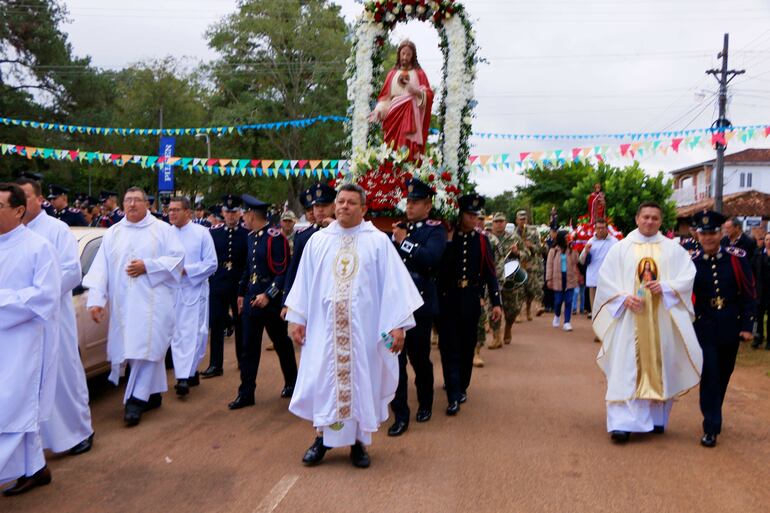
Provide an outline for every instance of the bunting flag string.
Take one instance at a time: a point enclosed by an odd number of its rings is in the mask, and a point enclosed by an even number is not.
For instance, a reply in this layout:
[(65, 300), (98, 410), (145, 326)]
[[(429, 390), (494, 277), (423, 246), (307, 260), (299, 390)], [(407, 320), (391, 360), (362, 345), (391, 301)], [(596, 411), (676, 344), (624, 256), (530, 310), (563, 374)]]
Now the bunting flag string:
[(0, 123), (9, 126), (15, 126), (74, 134), (101, 135), (144, 136), (178, 136), (203, 134), (218, 135), (228, 135), (235, 134), (242, 135), (244, 131), (263, 130), (278, 130), (286, 128), (306, 128), (317, 123), (332, 122), (345, 122), (348, 118), (341, 116), (315, 116), (315, 117), (266, 123), (249, 124), (229, 126), (190, 128), (120, 128), (83, 126), (24, 120), (0, 117)]
[[(348, 117), (319, 115), (314, 117), (274, 122), (212, 127), (186, 128), (122, 128), (83, 126), (15, 119), (13, 118), (0, 117), (0, 124), (73, 134), (137, 136), (157, 136), (161, 135), (174, 136), (205, 134), (222, 136), (227, 135), (242, 135), (245, 131), (262, 130), (278, 130), (286, 128), (306, 128), (318, 123), (332, 122), (343, 123), (350, 121)], [(742, 132), (765, 129), (765, 125), (747, 125), (743, 126), (712, 128), (700, 128), (674, 131), (648, 132), (599, 133), (589, 134), (527, 134), (484, 132), (472, 132), (472, 136), (484, 139), (513, 140), (540, 140), (545, 141), (607, 139), (639, 141), (685, 137), (696, 135)], [(439, 129), (431, 128), (430, 134), (439, 134)]]
[[(138, 165), (145, 169), (159, 169), (166, 164), (192, 173), (204, 173), (223, 176), (227, 175), (280, 177), (301, 176), (331, 178), (349, 173), (350, 161), (343, 159), (296, 160), (262, 159), (238, 159), (187, 157), (169, 157), (48, 148), (0, 143), (0, 156), (17, 156), (94, 164), (99, 163), (122, 167), (128, 164)], [(770, 137), (770, 124), (709, 134), (693, 134), (672, 138), (616, 144), (604, 144), (553, 150), (523, 151), (516, 154), (507, 153), (469, 156), (468, 166), (471, 171), (486, 171), (561, 165), (571, 162), (585, 162), (593, 158), (600, 162), (610, 159), (639, 159), (656, 155), (676, 154), (700, 148), (714, 147), (718, 143), (724, 144), (739, 142), (745, 144)]]

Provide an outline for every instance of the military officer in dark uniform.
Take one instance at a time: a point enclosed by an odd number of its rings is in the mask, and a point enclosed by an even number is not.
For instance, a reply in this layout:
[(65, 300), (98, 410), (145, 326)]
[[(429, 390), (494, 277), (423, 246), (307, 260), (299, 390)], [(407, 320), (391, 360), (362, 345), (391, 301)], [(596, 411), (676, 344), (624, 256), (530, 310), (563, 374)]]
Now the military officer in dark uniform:
[[(309, 213), (313, 212), (313, 223), (295, 234), (294, 247), (290, 265), (287, 271), (284, 284), (283, 301), (287, 297), (295, 279), (301, 257), (305, 246), (312, 235), (329, 224), (333, 221), (334, 211), (334, 203), (336, 196), (336, 190), (327, 184), (321, 183), (316, 183), (301, 194), (301, 201)], [(285, 309), (282, 313), (283, 318), (286, 314)]]
[(404, 348), (399, 355), (399, 382), (391, 407), (394, 413), (395, 421), (388, 431), (388, 436), (401, 436), (408, 428), (409, 422), (407, 358), (414, 371), (418, 402), (418, 409), (415, 418), (416, 422), (427, 422), (432, 415), (434, 378), (433, 365), (430, 359), (430, 342), (432, 326), (439, 311), (436, 277), (447, 243), (447, 231), (440, 221), (428, 219), (432, 206), (432, 199), (435, 193), (428, 185), (416, 178), (407, 182), (406, 222), (394, 224), (392, 239), (397, 250), (421, 295), (424, 303), (414, 314), (416, 326), (407, 331)]
[(170, 225), (169, 213), (168, 215), (168, 209), (170, 204), (171, 196), (168, 193), (161, 195), (160, 199), (161, 209), (159, 213), (160, 217), (158, 218)]
[(147, 196), (148, 208), (149, 212), (157, 219), (162, 220), (162, 218), (161, 214), (154, 209), (155, 201), (155, 196), (151, 195), (148, 194)]
[[(219, 204), (211, 205), (208, 210), (209, 216), (207, 220), (210, 222), (212, 229), (218, 227), (222, 225), (224, 221), (223, 212), (223, 206)], [(242, 221), (239, 218), (239, 223), (242, 227)]]
[(195, 213), (194, 217), (192, 221), (193, 223), (198, 224), (207, 228), (211, 228), (211, 223), (207, 220), (205, 215), (206, 211), (205, 206), (201, 202), (195, 203)]
[(117, 200), (118, 194), (114, 191), (101, 191), (100, 196), (100, 201), (107, 213), (105, 217), (109, 220), (110, 226), (121, 221), (125, 215), (123, 211), (118, 207)]
[(225, 223), (211, 229), (210, 233), (214, 242), (219, 267), (209, 279), (210, 291), (209, 303), (210, 327), (210, 360), (208, 368), (200, 374), (204, 379), (223, 375), (224, 336), (228, 325), (234, 325), (236, 357), (239, 361), (243, 350), (242, 324), (237, 304), (239, 282), (244, 273), (246, 266), (248, 231), (240, 225), (241, 209), (242, 202), (240, 196), (229, 194), (222, 197), (223, 205), (221, 211), (225, 218)]
[(694, 218), (689, 227), (689, 237), (683, 238), (680, 243), (683, 248), (688, 251), (690, 255), (701, 249), (700, 244), (698, 241), (697, 228), (694, 223)]
[(266, 330), (274, 345), (284, 378), (284, 385), (280, 397), (291, 397), (297, 377), (297, 367), (293, 345), (288, 335), (287, 324), (280, 316), (285, 275), (290, 259), (289, 243), (279, 228), (268, 226), (267, 213), (269, 205), (245, 193), (242, 197), (244, 212), (244, 222), (249, 230), (246, 268), (239, 285), (238, 302), (243, 318), (243, 350), (240, 361), (241, 371), (241, 382), (236, 399), (229, 404), (230, 409), (238, 409), (255, 404), (256, 379), (260, 360), (263, 331)]
[(53, 216), (64, 222), (69, 226), (87, 226), (88, 224), (80, 211), (69, 207), (67, 193), (69, 192), (67, 188), (52, 184), (48, 187), (49, 193), (47, 198), (51, 203), (54, 208)]
[(447, 415), (457, 415), (461, 404), (467, 400), (467, 391), (471, 378), (473, 357), (478, 335), (478, 325), (481, 312), (481, 302), (487, 288), (492, 306), (492, 319), (497, 321), (502, 315), (501, 300), (491, 245), (486, 236), (476, 229), (478, 215), (485, 203), (484, 198), (474, 193), (458, 197), (459, 217), (456, 224), (448, 233), (448, 242), (441, 264), (438, 283), (439, 295), (439, 346), (448, 401)]
[(740, 341), (752, 340), (755, 306), (755, 287), (750, 263), (745, 250), (731, 246), (720, 246), (720, 228), (726, 219), (720, 213), (705, 211), (695, 216), (699, 240), (702, 249), (694, 253), (692, 258), (696, 268), (694, 288), (696, 318), (694, 328), (703, 352), (703, 365), (700, 387), (700, 406), (704, 419), (703, 424), (704, 434), (700, 443), (707, 447), (715, 447), (722, 424), (722, 406), (729, 381), (734, 368)]

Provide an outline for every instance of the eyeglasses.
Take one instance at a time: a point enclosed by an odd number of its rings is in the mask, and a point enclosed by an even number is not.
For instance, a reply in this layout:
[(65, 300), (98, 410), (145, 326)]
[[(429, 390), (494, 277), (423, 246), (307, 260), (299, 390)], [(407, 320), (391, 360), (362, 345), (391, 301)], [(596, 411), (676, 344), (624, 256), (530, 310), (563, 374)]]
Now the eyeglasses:
[(136, 198), (133, 197), (129, 198), (125, 198), (124, 201), (125, 204), (129, 204), (145, 202), (145, 201), (147, 201), (142, 198)]

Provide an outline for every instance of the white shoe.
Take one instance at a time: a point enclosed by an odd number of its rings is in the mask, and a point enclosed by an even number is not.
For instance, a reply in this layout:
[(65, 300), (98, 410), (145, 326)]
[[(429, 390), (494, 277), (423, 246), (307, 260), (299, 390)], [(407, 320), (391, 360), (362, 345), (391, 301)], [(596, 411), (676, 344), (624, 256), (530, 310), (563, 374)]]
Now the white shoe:
[(554, 318), (552, 322), (552, 326), (557, 329), (560, 325), (560, 317), (558, 316), (554, 316)]
[(573, 329), (571, 323), (567, 322), (566, 322), (563, 327), (563, 330), (566, 331), (572, 331)]

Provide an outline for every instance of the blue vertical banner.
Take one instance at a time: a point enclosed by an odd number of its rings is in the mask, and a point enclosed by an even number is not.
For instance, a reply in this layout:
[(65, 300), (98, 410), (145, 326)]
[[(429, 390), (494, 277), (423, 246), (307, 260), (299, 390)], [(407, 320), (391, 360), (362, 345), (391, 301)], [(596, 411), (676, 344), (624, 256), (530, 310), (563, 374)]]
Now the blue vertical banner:
[[(175, 190), (174, 181), (173, 167), (167, 163), (164, 163), (158, 174), (158, 192), (172, 192)], [(160, 143), (159, 156), (167, 159), (174, 156), (175, 144), (175, 137), (162, 137)]]

